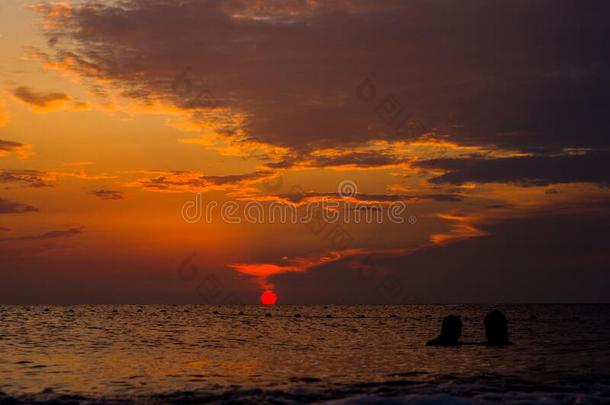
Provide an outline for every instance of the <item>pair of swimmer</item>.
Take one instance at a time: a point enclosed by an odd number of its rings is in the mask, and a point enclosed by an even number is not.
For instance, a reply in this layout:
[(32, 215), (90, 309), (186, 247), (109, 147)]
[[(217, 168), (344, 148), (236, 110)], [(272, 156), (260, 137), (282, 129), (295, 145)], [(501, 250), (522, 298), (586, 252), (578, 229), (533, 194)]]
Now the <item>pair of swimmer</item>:
[[(499, 346), (511, 344), (509, 340), (508, 331), (508, 324), (506, 316), (500, 311), (494, 310), (487, 314), (484, 320), (485, 334), (487, 340), (481, 344), (491, 346)], [(443, 319), (440, 336), (427, 342), (426, 346), (457, 346), (463, 344), (459, 341), (462, 331), (462, 322), (459, 316), (453, 315), (449, 315)]]

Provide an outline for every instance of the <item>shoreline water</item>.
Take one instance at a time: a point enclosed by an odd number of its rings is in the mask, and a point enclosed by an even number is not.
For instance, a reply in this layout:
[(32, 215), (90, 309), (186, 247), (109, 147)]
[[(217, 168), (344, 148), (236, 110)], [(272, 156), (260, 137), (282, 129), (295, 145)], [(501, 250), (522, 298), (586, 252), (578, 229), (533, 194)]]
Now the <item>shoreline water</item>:
[(573, 380), (557, 381), (545, 384), (533, 384), (523, 381), (510, 379), (504, 376), (487, 376), (478, 380), (461, 380), (457, 378), (451, 378), (435, 383), (424, 383), (405, 379), (389, 381), (385, 383), (368, 383), (364, 382), (351, 385), (331, 388), (327, 387), (316, 387), (317, 381), (312, 378), (301, 378), (302, 385), (289, 390), (274, 388), (220, 388), (213, 390), (191, 390), (138, 395), (88, 396), (75, 393), (59, 393), (49, 389), (36, 394), (11, 396), (0, 392), (0, 403), (58, 403), (62, 404), (81, 403), (250, 403), (309, 403), (314, 402), (338, 404), (358, 402), (375, 403), (396, 403), (419, 404), (438, 403), (455, 404), (506, 403), (597, 404), (610, 402), (610, 376), (590, 377), (596, 382), (587, 381), (577, 378)]
[(483, 317), (492, 306), (480, 305), (328, 306), (278, 306), (273, 308), (258, 306), (126, 306), (1, 307), (0, 366), (0, 402), (110, 403), (249, 402), (322, 402), (473, 403), (489, 402), (516, 403), (601, 403), (610, 402), (610, 350), (609, 305), (498, 305), (508, 316), (512, 345), (503, 349), (469, 344), (457, 348), (425, 347), (425, 342), (437, 334), (443, 317), (451, 312), (461, 315), (464, 322), (463, 342), (483, 341)]

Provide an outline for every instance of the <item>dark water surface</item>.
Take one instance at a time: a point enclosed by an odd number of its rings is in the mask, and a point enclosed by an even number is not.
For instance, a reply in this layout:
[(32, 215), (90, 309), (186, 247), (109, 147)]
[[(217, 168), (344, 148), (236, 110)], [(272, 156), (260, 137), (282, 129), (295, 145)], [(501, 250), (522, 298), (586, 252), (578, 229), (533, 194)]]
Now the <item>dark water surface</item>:
[(279, 402), (308, 401), (426, 403), (610, 403), (610, 305), (531, 305), (499, 306), (509, 317), (512, 346), (501, 348), (471, 345), (455, 348), (425, 347), (425, 341), (437, 335), (443, 316), (452, 313), (461, 315), (464, 322), (463, 342), (484, 341), (483, 318), (492, 307), (471, 305), (339, 306), (278, 306), (270, 308), (258, 306), (0, 306), (0, 400), (79, 402), (83, 401), (192, 402), (207, 401)]

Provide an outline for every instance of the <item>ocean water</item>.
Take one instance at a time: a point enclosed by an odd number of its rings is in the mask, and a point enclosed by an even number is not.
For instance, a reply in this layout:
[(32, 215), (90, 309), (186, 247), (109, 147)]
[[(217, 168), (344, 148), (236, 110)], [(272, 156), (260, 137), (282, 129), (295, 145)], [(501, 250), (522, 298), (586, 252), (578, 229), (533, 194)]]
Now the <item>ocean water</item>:
[[(124, 306), (0, 306), (0, 403), (16, 401), (68, 403), (99, 402), (181, 403), (186, 402), (234, 402), (289, 403), (293, 402), (447, 404), (478, 403), (556, 403), (587, 404), (610, 403), (610, 305), (522, 305), (493, 307), (472, 305), (336, 306)], [(426, 341), (438, 334), (442, 318), (448, 314), (460, 314), (464, 323), (462, 341), (473, 343), (484, 341), (483, 316), (494, 307), (503, 310), (509, 319), (511, 340), (516, 344), (505, 347), (489, 347), (475, 344), (451, 348), (425, 346)]]

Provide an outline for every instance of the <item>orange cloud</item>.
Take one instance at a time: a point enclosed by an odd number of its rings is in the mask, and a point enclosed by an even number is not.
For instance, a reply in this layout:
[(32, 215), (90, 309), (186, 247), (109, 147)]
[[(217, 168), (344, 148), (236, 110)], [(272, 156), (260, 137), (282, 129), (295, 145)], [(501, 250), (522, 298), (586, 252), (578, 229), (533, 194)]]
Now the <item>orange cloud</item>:
[(430, 240), (435, 245), (440, 245), (464, 239), (488, 235), (488, 233), (479, 229), (475, 225), (476, 221), (481, 219), (475, 216), (463, 216), (455, 214), (438, 214), (437, 217), (453, 222), (453, 227), (449, 232), (436, 234), (431, 235)]
[(114, 179), (118, 177), (118, 176), (106, 174), (102, 173), (103, 174), (89, 174), (83, 169), (78, 170), (80, 171), (74, 172), (52, 171), (48, 171), (48, 174), (54, 177), (58, 177), (71, 178), (82, 180), (99, 180)]
[(403, 176), (405, 171), (418, 173), (425, 171), (412, 163), (443, 158), (462, 158), (475, 156), (484, 157), (504, 157), (523, 156), (516, 151), (491, 147), (462, 145), (432, 136), (428, 134), (410, 141), (392, 141), (377, 139), (354, 145), (315, 149), (307, 153), (302, 153), (297, 158), (295, 154), (290, 155), (286, 152), (284, 157), (274, 156), (280, 160), (266, 165), (271, 168), (300, 170), (312, 168), (326, 168), (336, 170), (369, 170), (402, 169), (396, 173)]
[(231, 156), (255, 158), (267, 161), (279, 162), (291, 155), (290, 148), (278, 146), (257, 141), (251, 138), (242, 130), (236, 130), (231, 136), (215, 133), (195, 138), (185, 138), (180, 141), (187, 144), (195, 144), (204, 146), (206, 149), (213, 150), (224, 156)]
[(25, 7), (37, 13), (42, 16), (42, 21), (44, 29), (53, 29), (62, 27), (66, 21), (72, 14), (72, 8), (70, 4), (65, 2), (54, 2), (56, 3), (46, 4), (42, 3), (25, 5)]
[(71, 99), (67, 94), (58, 92), (37, 92), (24, 85), (13, 90), (13, 95), (20, 101), (30, 106), (33, 110), (41, 112), (54, 110), (62, 106)]
[(25, 187), (38, 188), (51, 187), (53, 186), (47, 182), (56, 180), (54, 177), (47, 173), (35, 170), (4, 170), (0, 169), (0, 184), (19, 184)]
[(120, 200), (124, 199), (124, 193), (121, 191), (102, 189), (98, 190), (96, 190), (91, 192), (91, 194), (103, 200)]
[(75, 162), (72, 162), (64, 163), (63, 166), (70, 167), (75, 167), (86, 166), (95, 164), (95, 162), (89, 161), (79, 161)]
[(269, 289), (274, 287), (267, 279), (274, 275), (289, 272), (304, 272), (314, 267), (341, 259), (345, 254), (341, 252), (332, 252), (324, 256), (312, 258), (295, 258), (293, 259), (283, 258), (284, 264), (261, 263), (239, 264), (230, 264), (228, 267), (243, 274), (254, 276), (262, 289)]
[(25, 159), (29, 157), (33, 154), (29, 149), (31, 145), (27, 145), (17, 142), (4, 140), (0, 139), (0, 157), (4, 157), (11, 153), (14, 153), (18, 155), (19, 159)]
[[(6, 200), (0, 197), (0, 214), (18, 214), (34, 212), (39, 212), (38, 208), (34, 207), (30, 205), (12, 201)], [(5, 228), (0, 228), (0, 230), (3, 229)]]
[(71, 110), (76, 111), (86, 111), (91, 109), (92, 107), (90, 103), (81, 101), (76, 101), (72, 103), (71, 102), (70, 108)]
[(235, 175), (213, 176), (208, 176), (199, 172), (189, 171), (148, 171), (144, 173), (154, 174), (156, 177), (143, 178), (129, 184), (127, 186), (140, 187), (148, 191), (163, 192), (204, 192), (214, 190), (227, 190), (237, 186), (241, 186), (256, 183), (272, 176), (274, 172), (268, 171), (258, 171), (250, 173)]

